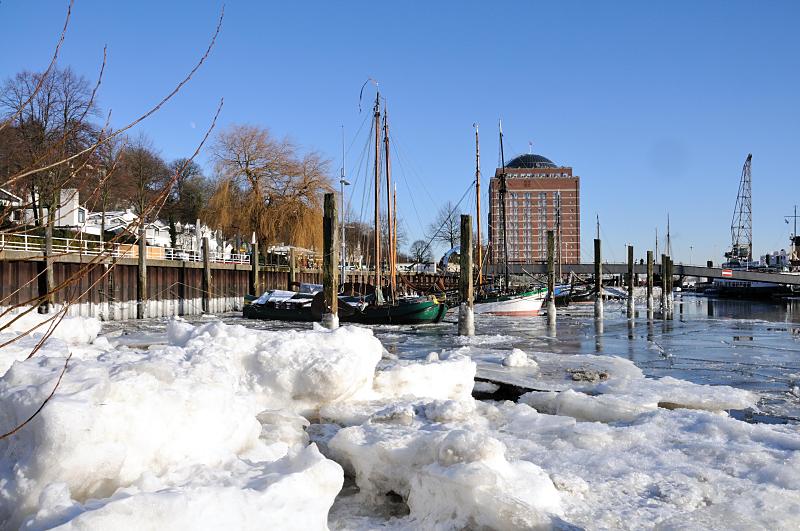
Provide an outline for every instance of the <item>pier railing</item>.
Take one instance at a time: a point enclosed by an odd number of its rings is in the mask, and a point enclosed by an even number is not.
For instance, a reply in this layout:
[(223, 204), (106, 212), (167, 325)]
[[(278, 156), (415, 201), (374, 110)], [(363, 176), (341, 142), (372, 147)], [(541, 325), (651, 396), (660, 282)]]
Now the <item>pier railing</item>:
[[(57, 255), (72, 254), (77, 255), (96, 256), (101, 255), (118, 258), (136, 258), (139, 254), (138, 244), (111, 243), (75, 238), (52, 238), (52, 254)], [(37, 235), (0, 233), (0, 251), (16, 251), (34, 253), (44, 253), (45, 245), (45, 238)], [(146, 246), (146, 258), (157, 260), (170, 260), (194, 262), (203, 262), (202, 251), (153, 246)], [(217, 251), (211, 251), (209, 255), (209, 262), (221, 263), (250, 264), (249, 254), (239, 253), (225, 253)]]

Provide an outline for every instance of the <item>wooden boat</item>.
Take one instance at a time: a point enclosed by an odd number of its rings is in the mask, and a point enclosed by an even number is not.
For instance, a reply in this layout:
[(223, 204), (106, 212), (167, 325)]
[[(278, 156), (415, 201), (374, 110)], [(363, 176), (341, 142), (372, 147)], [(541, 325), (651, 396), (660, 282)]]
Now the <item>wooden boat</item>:
[(546, 288), (540, 288), (532, 290), (511, 294), (488, 294), (477, 298), (474, 302), (474, 314), (487, 314), (500, 316), (523, 317), (536, 316), (540, 314), (541, 308), (547, 294)]
[[(349, 315), (340, 315), (340, 322), (345, 322), (365, 324), (383, 324), (410, 325), (436, 323), (441, 321), (447, 310), (447, 305), (434, 298), (422, 297), (400, 299), (397, 304), (365, 305), (361, 307), (356, 307), (356, 311)], [(341, 297), (340, 302), (347, 298)], [(351, 303), (345, 300), (346, 305)]]
[[(374, 111), (375, 183), (374, 257), (376, 264), (372, 286), (363, 286), (362, 295), (356, 296), (339, 295), (338, 316), (340, 322), (368, 324), (394, 324), (398, 325), (439, 323), (447, 311), (447, 305), (434, 297), (399, 297), (396, 287), (396, 243), (391, 195), (387, 193), (387, 205), (389, 232), (389, 276), (388, 297), (384, 298), (382, 290), (375, 290), (374, 286), (381, 286), (380, 209), (380, 120), (381, 116), (380, 97), (379, 92), (376, 96)], [(280, 292), (275, 290), (244, 306), (243, 315), (248, 318), (305, 321), (320, 321), (325, 310), (324, 296), (322, 292), (308, 294), (289, 292)], [(389, 154), (388, 122), (385, 111), (383, 124), (387, 191), (391, 189)]]
[[(479, 235), (478, 244), (478, 254), (479, 258), (478, 281), (479, 289), (474, 301), (474, 313), (513, 317), (530, 317), (539, 315), (547, 294), (546, 288), (524, 289), (516, 291), (509, 290), (508, 255), (506, 240), (504, 236), (503, 254), (505, 269), (503, 289), (492, 290), (494, 289), (482, 290), (482, 275), (481, 244)], [(478, 129), (476, 123), (475, 128), (476, 150), (476, 201), (478, 217), (480, 221), (480, 158)], [(503, 235), (506, 231), (505, 200), (506, 187), (505, 173), (501, 173), (500, 191), (501, 201), (500, 219)], [(502, 127), (499, 128), (502, 167), (505, 168), (504, 160)]]
[(312, 304), (318, 291), (300, 289), (300, 292), (281, 290), (270, 290), (258, 297), (250, 295), (245, 296), (243, 311), (243, 317), (251, 319), (297, 321), (314, 321), (319, 320), (312, 311)]

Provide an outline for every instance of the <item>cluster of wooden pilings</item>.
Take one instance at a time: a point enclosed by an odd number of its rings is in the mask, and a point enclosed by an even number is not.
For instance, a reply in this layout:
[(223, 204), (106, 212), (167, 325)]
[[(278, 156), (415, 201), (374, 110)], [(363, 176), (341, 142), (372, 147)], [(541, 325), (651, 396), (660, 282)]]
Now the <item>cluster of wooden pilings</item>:
[[(662, 253), (660, 270), (661, 286), (661, 295), (660, 300), (661, 314), (664, 319), (672, 319), (674, 306), (673, 293), (673, 262), (670, 256)], [(594, 270), (595, 292), (595, 319), (603, 319), (604, 294), (603, 293), (601, 239), (594, 239)], [(635, 305), (634, 288), (638, 283), (638, 276), (635, 272), (634, 247), (628, 244), (627, 249), (627, 263), (628, 269), (626, 277), (627, 289), (627, 315), (630, 320), (635, 318)], [(646, 261), (646, 305), (648, 319), (653, 319), (655, 310), (653, 292), (654, 282), (654, 255), (652, 250), (648, 250)]]
[[(327, 308), (322, 323), (331, 329), (338, 326), (337, 307), (338, 301), (337, 296), (339, 284), (339, 251), (336, 198), (334, 194), (326, 194), (323, 222), (324, 241), (323, 246), (323, 269), (322, 274)], [(471, 335), (475, 334), (472, 223), (472, 215), (461, 215), (461, 241), (459, 289), (461, 303), (459, 307), (458, 330), (460, 335)], [(556, 281), (554, 243), (554, 233), (551, 229), (547, 234), (547, 318), (549, 326), (556, 327), (555, 289)], [(672, 319), (673, 301), (672, 296), (673, 262), (669, 256), (661, 254), (661, 315), (666, 319)], [(595, 290), (594, 313), (596, 320), (602, 321), (604, 302), (602, 249), (600, 239), (594, 239), (594, 286)], [(638, 283), (632, 245), (628, 245), (628, 271), (626, 280), (628, 286), (627, 309), (628, 320), (633, 320), (635, 316), (635, 307), (634, 286)], [(647, 319), (652, 319), (654, 315), (653, 282), (654, 276), (653, 251), (647, 251)], [(258, 264), (255, 263), (253, 269), (258, 270)], [(252, 291), (258, 292), (257, 284)]]

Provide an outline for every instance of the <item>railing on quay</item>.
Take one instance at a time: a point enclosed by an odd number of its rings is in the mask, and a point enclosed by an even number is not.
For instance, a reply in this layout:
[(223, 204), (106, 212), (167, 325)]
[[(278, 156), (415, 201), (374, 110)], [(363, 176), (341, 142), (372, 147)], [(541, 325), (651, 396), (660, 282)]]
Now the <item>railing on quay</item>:
[[(139, 253), (138, 244), (111, 243), (75, 238), (52, 238), (52, 251), (54, 255), (74, 254), (92, 256), (101, 255), (118, 258), (137, 258)], [(38, 253), (43, 253), (45, 248), (45, 237), (25, 234), (12, 234), (0, 232), (0, 251), (16, 251)], [(202, 262), (203, 256), (201, 251), (152, 246), (146, 246), (146, 255), (148, 259)], [(217, 263), (250, 264), (250, 258), (248, 254), (240, 253), (225, 253), (217, 251), (210, 251), (209, 262)]]

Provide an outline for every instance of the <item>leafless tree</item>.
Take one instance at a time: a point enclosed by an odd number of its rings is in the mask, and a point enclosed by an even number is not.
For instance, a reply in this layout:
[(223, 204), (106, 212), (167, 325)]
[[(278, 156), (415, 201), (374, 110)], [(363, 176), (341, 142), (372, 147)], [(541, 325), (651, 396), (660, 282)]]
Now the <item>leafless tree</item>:
[(429, 225), (428, 232), (428, 237), (434, 242), (442, 243), (448, 245), (452, 248), (458, 245), (460, 241), (460, 217), (461, 211), (449, 201), (440, 208), (434, 221)]
[(411, 260), (415, 263), (426, 263), (432, 261), (432, 254), (428, 244), (423, 240), (417, 240), (412, 243), (409, 249), (409, 253)]

